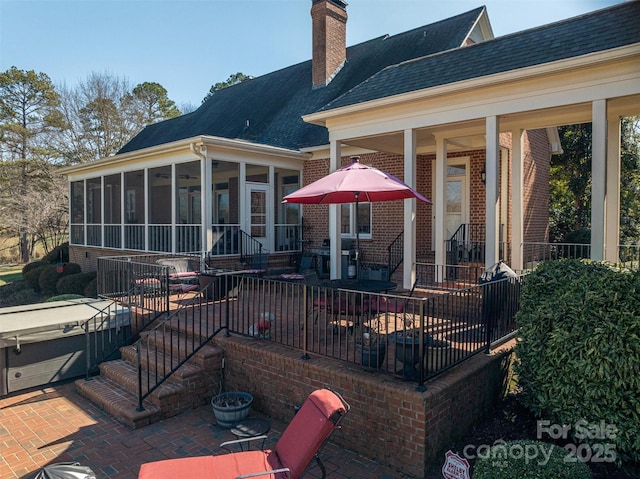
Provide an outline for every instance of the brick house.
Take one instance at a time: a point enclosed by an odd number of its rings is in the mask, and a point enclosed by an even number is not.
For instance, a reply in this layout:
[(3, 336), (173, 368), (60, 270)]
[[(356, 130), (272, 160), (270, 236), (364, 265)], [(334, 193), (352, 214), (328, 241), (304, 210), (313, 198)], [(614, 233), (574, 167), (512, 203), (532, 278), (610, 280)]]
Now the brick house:
[(486, 8), (482, 7), (396, 35), (381, 37), (346, 47), (347, 5), (341, 0), (311, 0), (313, 48), (312, 59), (218, 91), (196, 111), (145, 128), (114, 156), (63, 170), (70, 182), (70, 256), (85, 269), (96, 269), (96, 257), (139, 252), (206, 252), (231, 263), (238, 255), (238, 233), (245, 232), (272, 252), (271, 261), (284, 263), (303, 247), (316, 250), (325, 238), (330, 240), (329, 276), (341, 277), (340, 244), (354, 237), (354, 206), (300, 206), (281, 203), (284, 195), (331, 172), (357, 154), (363, 162), (398, 176), (434, 202), (428, 206), (412, 201), (360, 205), (360, 242), (366, 262), (388, 264), (388, 249), (395, 239), (402, 254), (396, 277), (405, 289), (414, 284), (417, 261), (430, 262), (438, 267), (451, 263), (451, 242), (456, 240), (455, 260), (471, 257), (484, 266), (503, 258), (516, 270), (529, 263), (526, 244), (547, 242), (549, 162), (551, 155), (561, 150), (555, 126), (592, 121), (594, 134), (592, 258), (605, 259), (616, 257), (619, 225), (619, 144), (616, 121), (640, 111), (640, 37), (635, 20), (640, 14), (640, 2), (628, 2), (556, 23), (494, 39)]

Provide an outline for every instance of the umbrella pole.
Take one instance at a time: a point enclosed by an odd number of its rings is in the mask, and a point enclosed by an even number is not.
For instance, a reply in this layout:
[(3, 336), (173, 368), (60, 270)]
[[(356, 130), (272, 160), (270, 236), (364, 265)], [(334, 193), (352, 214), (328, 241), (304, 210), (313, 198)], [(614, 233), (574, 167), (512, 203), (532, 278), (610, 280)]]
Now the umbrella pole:
[(355, 254), (356, 258), (356, 280), (359, 284), (360, 274), (360, 267), (359, 234), (359, 212), (358, 207), (359, 201), (359, 192), (355, 192), (355, 196), (356, 202), (355, 201), (356, 209), (355, 227), (356, 229), (356, 250)]

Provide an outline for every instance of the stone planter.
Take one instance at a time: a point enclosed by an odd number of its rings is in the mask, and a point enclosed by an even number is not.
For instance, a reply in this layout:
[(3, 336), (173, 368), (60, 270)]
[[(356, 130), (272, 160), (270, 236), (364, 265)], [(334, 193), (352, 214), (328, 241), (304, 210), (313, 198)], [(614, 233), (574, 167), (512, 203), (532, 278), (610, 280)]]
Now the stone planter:
[(226, 392), (213, 397), (211, 401), (211, 405), (218, 425), (225, 428), (231, 428), (247, 417), (253, 401), (253, 395), (243, 392)]

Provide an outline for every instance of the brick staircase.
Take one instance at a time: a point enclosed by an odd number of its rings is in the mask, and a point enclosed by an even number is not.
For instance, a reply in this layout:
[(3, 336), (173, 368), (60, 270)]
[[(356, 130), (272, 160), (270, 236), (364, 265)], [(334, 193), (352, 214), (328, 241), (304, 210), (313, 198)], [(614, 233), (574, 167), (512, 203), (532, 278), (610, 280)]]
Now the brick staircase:
[[(105, 362), (99, 365), (100, 374), (88, 380), (77, 380), (75, 384), (78, 392), (125, 425), (133, 429), (147, 425), (178, 414), (183, 411), (204, 405), (220, 390), (222, 380), (223, 350), (209, 343), (202, 347), (191, 359), (181, 366), (143, 402), (143, 411), (137, 411), (138, 372), (137, 367), (137, 353), (133, 346), (120, 347), (121, 359)], [(199, 337), (192, 341), (184, 341), (184, 331), (167, 330), (163, 336), (158, 336), (154, 342), (159, 351), (167, 351), (167, 356), (154, 352), (148, 356), (152, 359), (142, 361), (143, 378), (147, 378), (147, 371), (153, 378), (156, 372), (160, 375), (171, 368), (171, 358), (177, 358), (177, 345), (181, 346), (181, 353), (184, 358), (184, 348), (194, 344), (200, 344)], [(173, 344), (173, 354), (169, 354), (168, 347)], [(177, 334), (182, 334), (182, 341), (176, 341)], [(143, 394), (147, 391), (143, 379)], [(147, 357), (143, 349), (142, 358)]]

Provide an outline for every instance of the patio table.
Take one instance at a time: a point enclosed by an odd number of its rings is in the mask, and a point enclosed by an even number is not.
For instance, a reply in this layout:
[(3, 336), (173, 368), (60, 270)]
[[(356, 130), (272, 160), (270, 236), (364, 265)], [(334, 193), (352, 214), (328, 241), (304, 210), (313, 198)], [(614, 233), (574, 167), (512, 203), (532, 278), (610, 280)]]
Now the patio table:
[(364, 292), (374, 293), (391, 291), (397, 288), (397, 284), (391, 281), (362, 279), (361, 280), (353, 279), (335, 279), (327, 282), (327, 286), (338, 289), (346, 289)]

